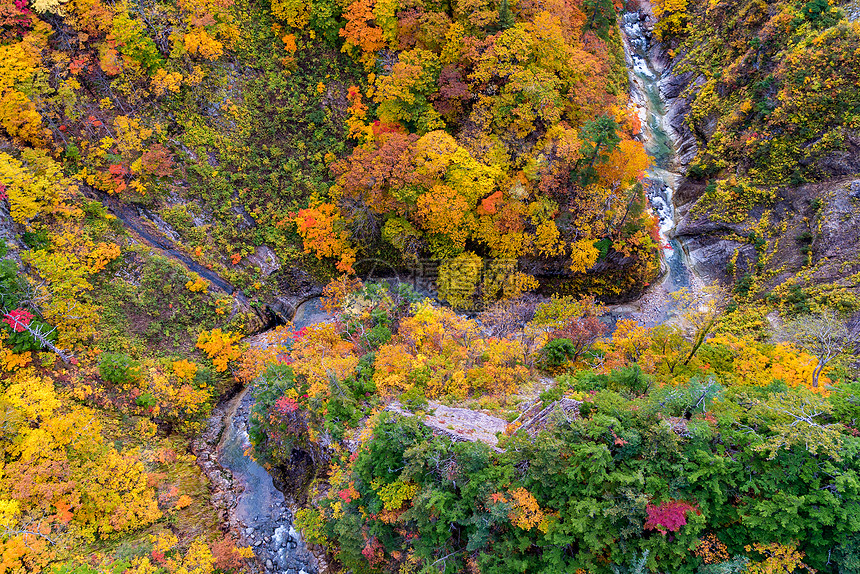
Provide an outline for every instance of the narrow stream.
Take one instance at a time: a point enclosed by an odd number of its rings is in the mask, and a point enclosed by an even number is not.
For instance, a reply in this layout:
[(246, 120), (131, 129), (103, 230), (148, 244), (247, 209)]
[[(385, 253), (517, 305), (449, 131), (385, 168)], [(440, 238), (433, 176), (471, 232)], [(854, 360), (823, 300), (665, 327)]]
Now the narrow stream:
[[(241, 526), (244, 543), (253, 546), (256, 554), (268, 573), (299, 574), (314, 574), (317, 570), (317, 563), (293, 525), (293, 507), (281, 491), (277, 489), (269, 472), (249, 456), (251, 445), (248, 433), (248, 418), (254, 403), (253, 387), (248, 386), (232, 400), (225, 416), (225, 427), (217, 449), (219, 463), (232, 473), (234, 484), (239, 486), (236, 504), (232, 511), (233, 518)], [(299, 305), (292, 322), (297, 329), (326, 320), (328, 316), (321, 308), (319, 299), (312, 299)]]
[(642, 136), (646, 151), (654, 160), (646, 175), (645, 185), (651, 206), (659, 220), (661, 238), (664, 244), (663, 265), (664, 274), (660, 282), (653, 285), (640, 300), (617, 310), (618, 314), (631, 316), (649, 326), (663, 322), (673, 308), (668, 293), (684, 288), (696, 288), (697, 280), (683, 245), (671, 235), (676, 223), (673, 196), (682, 177), (682, 168), (678, 160), (676, 146), (669, 133), (666, 104), (661, 93), (661, 82), (666, 74), (659, 62), (659, 47), (652, 44), (652, 36), (648, 22), (652, 17), (647, 5), (638, 11), (627, 11), (622, 14), (620, 23), (630, 82), (631, 102), (636, 107), (642, 126)]

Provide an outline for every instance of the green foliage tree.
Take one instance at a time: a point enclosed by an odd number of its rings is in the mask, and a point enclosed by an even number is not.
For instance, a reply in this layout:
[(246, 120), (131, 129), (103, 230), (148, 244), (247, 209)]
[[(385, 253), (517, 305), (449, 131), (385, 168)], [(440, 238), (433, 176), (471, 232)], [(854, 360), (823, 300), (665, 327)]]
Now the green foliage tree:
[(583, 4), (586, 9), (587, 19), (585, 24), (585, 28), (593, 31), (599, 37), (607, 41), (610, 31), (616, 24), (617, 19), (615, 6), (613, 0), (585, 0)]
[(509, 0), (501, 0), (499, 4), (498, 13), (498, 26), (500, 30), (507, 30), (515, 25), (515, 19), (510, 7)]
[(586, 186), (597, 181), (598, 177), (596, 165), (605, 162), (621, 141), (618, 131), (618, 124), (613, 118), (607, 115), (603, 115), (595, 119), (585, 122), (580, 133), (580, 138), (582, 145), (580, 152), (581, 158), (570, 176), (582, 185)]

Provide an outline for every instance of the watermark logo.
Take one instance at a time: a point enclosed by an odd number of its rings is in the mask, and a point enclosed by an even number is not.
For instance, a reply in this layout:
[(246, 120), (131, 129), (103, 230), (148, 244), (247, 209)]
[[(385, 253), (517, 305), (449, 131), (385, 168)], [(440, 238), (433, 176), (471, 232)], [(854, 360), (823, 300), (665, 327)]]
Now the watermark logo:
[(440, 261), (431, 259), (420, 259), (401, 267), (396, 267), (384, 260), (375, 258), (364, 258), (356, 261), (353, 266), (357, 277), (365, 283), (386, 283), (391, 286), (406, 285), (416, 291), (435, 298), (438, 294), (437, 283)]

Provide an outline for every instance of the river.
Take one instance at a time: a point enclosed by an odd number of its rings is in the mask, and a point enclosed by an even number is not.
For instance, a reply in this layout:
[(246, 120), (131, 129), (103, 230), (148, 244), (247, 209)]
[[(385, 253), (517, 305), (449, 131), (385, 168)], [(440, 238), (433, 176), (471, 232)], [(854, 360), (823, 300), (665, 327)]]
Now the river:
[(667, 321), (674, 307), (669, 293), (682, 288), (697, 289), (702, 283), (693, 272), (688, 255), (681, 241), (671, 236), (676, 224), (673, 196), (683, 176), (683, 168), (678, 157), (676, 142), (671, 137), (666, 105), (661, 88), (668, 75), (661, 63), (660, 47), (654, 44), (651, 32), (653, 21), (650, 7), (644, 2), (638, 11), (626, 11), (621, 15), (620, 24), (630, 83), (630, 99), (638, 114), (642, 126), (641, 137), (647, 153), (654, 159), (648, 171), (644, 183), (652, 209), (659, 219), (660, 236), (664, 243), (661, 279), (650, 287), (640, 299), (629, 304), (613, 307), (613, 314), (617, 317), (634, 318), (649, 327)]
[[(257, 557), (267, 573), (302, 574), (312, 574), (318, 571), (318, 563), (293, 525), (294, 506), (275, 485), (272, 477), (267, 470), (250, 457), (251, 443), (248, 434), (248, 418), (254, 403), (253, 386), (248, 386), (228, 403), (223, 419), (224, 429), (217, 447), (218, 461), (221, 467), (229, 471), (232, 475), (235, 504), (229, 513), (231, 522), (240, 532), (244, 544), (253, 546)], [(319, 299), (314, 298), (298, 305), (292, 322), (295, 330), (330, 318), (321, 308)]]

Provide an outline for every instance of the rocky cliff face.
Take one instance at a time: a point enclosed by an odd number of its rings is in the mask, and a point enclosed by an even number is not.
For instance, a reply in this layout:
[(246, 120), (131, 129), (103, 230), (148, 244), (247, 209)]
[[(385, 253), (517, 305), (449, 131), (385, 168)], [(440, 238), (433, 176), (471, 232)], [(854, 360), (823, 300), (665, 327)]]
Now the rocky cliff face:
[[(734, 283), (748, 274), (758, 274), (762, 288), (771, 289), (796, 281), (817, 289), (821, 286), (842, 286), (852, 291), (856, 289), (852, 275), (860, 270), (860, 150), (860, 134), (846, 132), (844, 149), (816, 158), (815, 170), (828, 179), (824, 182), (777, 189), (773, 203), (754, 207), (745, 221), (725, 222), (711, 214), (702, 201), (708, 183), (686, 177), (687, 167), (714, 134), (718, 118), (704, 118), (696, 122), (690, 120), (691, 105), (706, 79), (692, 71), (679, 72), (684, 52), (670, 58), (666, 48), (652, 37), (649, 46), (651, 65), (660, 74), (659, 91), (665, 107), (664, 129), (676, 151), (673, 171), (679, 174), (673, 196), (675, 227), (669, 234), (682, 244), (695, 271), (705, 280)], [(650, 38), (655, 19), (649, 3), (642, 2), (640, 10), (641, 24)]]
[(707, 279), (730, 283), (739, 281), (749, 274), (755, 274), (764, 291), (784, 289), (793, 284), (808, 288), (823, 296), (828, 292), (841, 288), (860, 296), (860, 181), (858, 177), (842, 177), (825, 182), (779, 189), (773, 205), (752, 210), (748, 219), (738, 223), (727, 223), (712, 219), (708, 211), (689, 209), (674, 232), (684, 238), (692, 264)]

